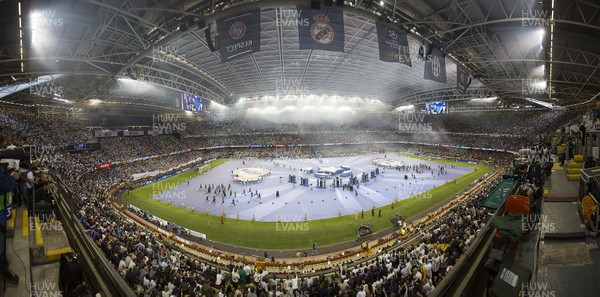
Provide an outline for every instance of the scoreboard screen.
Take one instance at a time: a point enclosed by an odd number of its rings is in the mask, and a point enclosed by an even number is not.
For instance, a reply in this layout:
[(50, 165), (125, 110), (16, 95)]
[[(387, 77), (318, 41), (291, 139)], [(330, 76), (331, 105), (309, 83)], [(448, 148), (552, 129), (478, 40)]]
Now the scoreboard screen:
[(192, 95), (187, 93), (183, 93), (183, 100), (182, 109), (187, 111), (198, 112), (204, 112), (204, 105), (203, 100), (200, 96)]
[(445, 101), (442, 101), (438, 102), (432, 102), (426, 103), (426, 114), (430, 114), (434, 115), (439, 114), (446, 113), (448, 112), (447, 107), (447, 102)]

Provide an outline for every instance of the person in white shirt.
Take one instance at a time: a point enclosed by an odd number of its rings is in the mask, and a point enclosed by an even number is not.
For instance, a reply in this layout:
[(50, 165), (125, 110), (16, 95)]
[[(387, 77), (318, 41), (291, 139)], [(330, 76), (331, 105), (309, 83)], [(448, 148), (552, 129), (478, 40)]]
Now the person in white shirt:
[(416, 273), (414, 273), (414, 278), (419, 280), (422, 279), (422, 274), (420, 270), (420, 269), (415, 268)]
[(427, 259), (425, 264), (426, 272), (426, 277), (429, 279), (431, 279), (432, 275), (432, 267), (431, 260), (429, 259)]
[(297, 290), (299, 287), (298, 281), (298, 277), (296, 274), (295, 277), (291, 280), (292, 282), (291, 287), (292, 285), (292, 290)]
[(358, 292), (357, 293), (356, 297), (366, 297), (367, 295), (364, 289), (364, 288), (361, 287), (360, 291)]
[(372, 292), (375, 292), (376, 288), (381, 284), (382, 284), (383, 281), (380, 279), (379, 279), (375, 281), (371, 284), (371, 288)]
[(342, 295), (346, 292), (349, 287), (347, 278), (346, 280), (345, 280), (338, 282), (338, 286), (340, 290), (341, 295)]
[(238, 283), (240, 276), (236, 268), (234, 267), (231, 273), (232, 282), (236, 284)]
[(435, 255), (431, 263), (432, 276), (437, 276), (440, 268), (441, 263), (440, 260), (440, 256)]
[(224, 291), (226, 289), (222, 289), (221, 291), (220, 289), (217, 296), (220, 297), (227, 297), (227, 296)]
[(406, 267), (402, 268), (401, 270), (401, 274), (406, 277), (411, 270), (412, 266), (410, 262), (407, 262), (407, 263)]
[(224, 271), (222, 271), (216, 275), (215, 285), (218, 287), (220, 287), (225, 275), (224, 276)]
[(250, 276), (252, 272), (252, 268), (251, 270), (250, 266), (246, 265), (243, 268), (243, 269), (248, 277), (249, 276)]
[(163, 297), (170, 297), (170, 295), (171, 291), (167, 288), (169, 287), (165, 285), (163, 291), (161, 292), (162, 296)]
[(118, 265), (118, 270), (122, 275), (122, 273), (125, 269), (126, 265), (125, 261), (122, 259), (121, 259)]
[(432, 285), (430, 280), (427, 280), (423, 286), (424, 291), (425, 289), (425, 294), (428, 295), (432, 292), (435, 287)]
[(289, 292), (293, 291), (292, 290), (292, 282), (289, 277), (288, 275), (288, 278), (284, 281), (283, 286), (284, 291)]

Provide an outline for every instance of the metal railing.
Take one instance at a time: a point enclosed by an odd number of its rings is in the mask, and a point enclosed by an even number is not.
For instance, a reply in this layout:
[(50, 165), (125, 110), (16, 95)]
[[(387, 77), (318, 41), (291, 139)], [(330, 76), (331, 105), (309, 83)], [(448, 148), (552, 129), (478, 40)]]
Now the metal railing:
[(104, 255), (102, 251), (93, 241), (89, 233), (81, 224), (78, 219), (74, 214), (73, 200), (72, 199), (73, 193), (69, 191), (62, 181), (55, 177), (54, 178), (59, 181), (59, 194), (56, 200), (56, 209), (58, 215), (62, 220), (63, 227), (73, 249), (77, 252), (79, 258), (83, 260), (84, 271), (94, 291), (102, 294), (102, 296), (135, 296), (134, 292)]

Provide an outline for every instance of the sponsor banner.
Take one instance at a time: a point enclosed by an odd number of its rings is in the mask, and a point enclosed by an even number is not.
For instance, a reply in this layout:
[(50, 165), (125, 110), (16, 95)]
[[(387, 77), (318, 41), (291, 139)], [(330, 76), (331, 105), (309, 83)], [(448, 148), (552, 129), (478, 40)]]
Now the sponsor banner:
[(189, 234), (192, 236), (194, 236), (202, 239), (206, 239), (206, 235), (202, 233), (192, 230), (189, 230)]
[(246, 55), (251, 53), (260, 51), (260, 32), (261, 28), (260, 21), (260, 10), (255, 10), (226, 18), (217, 22), (217, 27), (219, 34), (219, 38), (220, 54), (223, 61), (229, 61)]
[[(323, 8), (320, 10), (316, 10), (305, 7), (298, 7), (298, 18), (299, 46), (300, 50), (308, 50), (313, 49), (318, 50), (335, 51), (344, 52), (344, 20), (342, 11), (329, 8)], [(307, 22), (303, 21), (308, 18)]]
[(394, 28), (390, 25), (377, 21), (376, 25), (378, 41), (379, 54), (380, 60), (387, 62), (396, 62), (405, 64), (409, 66), (412, 66), (410, 58), (407, 35), (404, 33)]
[(442, 52), (437, 48), (433, 48), (431, 54), (432, 55), (427, 56), (424, 69), (424, 79), (436, 81), (442, 83), (447, 83), (446, 72), (445, 59), (446, 58), (442, 56)]

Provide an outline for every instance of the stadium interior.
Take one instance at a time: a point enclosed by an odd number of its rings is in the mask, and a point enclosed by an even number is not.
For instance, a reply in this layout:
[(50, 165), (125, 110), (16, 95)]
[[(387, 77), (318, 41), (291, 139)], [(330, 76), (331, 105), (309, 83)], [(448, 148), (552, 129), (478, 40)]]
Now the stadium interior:
[(0, 2), (0, 296), (428, 296), (598, 296), (600, 268), (598, 205), (600, 193), (600, 3), (596, 0), (6, 0)]

